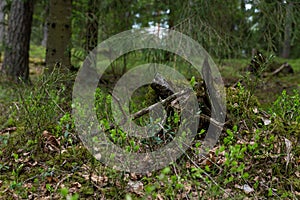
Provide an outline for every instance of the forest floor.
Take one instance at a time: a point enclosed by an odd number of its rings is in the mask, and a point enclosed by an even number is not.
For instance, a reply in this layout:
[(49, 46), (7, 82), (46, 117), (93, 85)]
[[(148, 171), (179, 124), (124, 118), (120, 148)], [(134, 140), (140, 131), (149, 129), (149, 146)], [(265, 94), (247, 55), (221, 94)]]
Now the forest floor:
[(32, 57), (30, 71), (34, 82), (32, 86), (17, 86), (0, 80), (0, 199), (156, 199), (280, 199), (296, 199), (300, 197), (300, 60), (287, 60), (294, 70), (294, 74), (274, 76), (260, 79), (256, 84), (249, 85), (255, 89), (249, 89), (242, 69), (246, 67), (249, 60), (224, 60), (217, 64), (227, 88), (227, 99), (228, 121), (224, 128), (219, 141), (206, 157), (198, 157), (198, 138), (181, 158), (160, 170), (142, 175), (134, 173), (121, 172), (106, 166), (95, 159), (83, 145), (76, 135), (74, 124), (71, 114), (71, 100), (66, 94), (67, 90), (63, 84), (71, 79), (74, 79), (74, 75), (66, 76), (57, 73), (50, 77), (37, 77), (42, 71), (40, 59)]

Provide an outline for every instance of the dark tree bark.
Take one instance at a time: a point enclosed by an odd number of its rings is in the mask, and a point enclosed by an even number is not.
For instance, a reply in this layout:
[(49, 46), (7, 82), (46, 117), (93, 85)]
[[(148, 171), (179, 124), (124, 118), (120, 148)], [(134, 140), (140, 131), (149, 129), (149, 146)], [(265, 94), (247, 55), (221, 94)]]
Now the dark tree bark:
[(285, 28), (284, 33), (284, 39), (282, 53), (282, 57), (285, 58), (289, 58), (291, 47), (291, 41), (292, 23), (292, 17), (293, 3), (291, 2), (289, 2), (286, 8)]
[(0, 0), (0, 60), (1, 62), (1, 57), (3, 49), (4, 38), (5, 34), (5, 14), (4, 9), (6, 5), (6, 1), (2, 0), (1, 2)]
[(2, 1), (0, 1), (0, 43), (2, 43), (4, 39), (5, 31), (5, 17), (4, 8), (6, 5), (6, 1), (4, 0)]
[(31, 30), (32, 19), (34, 2), (31, 0), (13, 0), (12, 3), (8, 25), (7, 44), (6, 42), (5, 56), (2, 70), (3, 70), (6, 75), (11, 79), (17, 82), (21, 80), (27, 82), (29, 81), (29, 50)]
[(71, 60), (70, 62), (71, 55), (70, 50), (71, 26), (71, 22), (72, 0), (50, 0), (49, 17), (47, 24), (48, 34), (46, 52), (46, 65), (48, 69), (48, 72), (52, 72), (55, 66), (61, 66), (63, 70), (71, 68)]

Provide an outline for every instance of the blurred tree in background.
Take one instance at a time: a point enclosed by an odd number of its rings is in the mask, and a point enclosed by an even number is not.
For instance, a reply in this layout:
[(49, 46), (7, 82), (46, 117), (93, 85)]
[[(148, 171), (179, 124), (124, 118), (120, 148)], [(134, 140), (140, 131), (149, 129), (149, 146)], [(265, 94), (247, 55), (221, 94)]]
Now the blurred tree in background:
[[(300, 48), (298, 44), (300, 40), (300, 0), (265, 0), (261, 1), (249, 0), (230, 0), (225, 2), (220, 0), (188, 0), (184, 1), (174, 0), (101, 0), (79, 0), (67, 1), (68, 5), (59, 7), (60, 1), (51, 0), (51, 1), (42, 0), (34, 2), (35, 8), (33, 15), (31, 45), (41, 46), (47, 44), (47, 51), (46, 58), (47, 66), (52, 66), (59, 62), (67, 66), (79, 67), (89, 51), (93, 49), (97, 44), (113, 35), (129, 29), (147, 27), (158, 33), (164, 28), (174, 29), (188, 35), (197, 41), (213, 56), (218, 59), (229, 58), (242, 58), (251, 57), (252, 49), (258, 49), (286, 58), (295, 58), (300, 57)], [(14, 15), (13, 8), (9, 13), (7, 8), (15, 1), (7, 0), (0, 3), (0, 43), (3, 38), (4, 32), (7, 28), (6, 23), (7, 17), (3, 14)], [(9, 32), (6, 40), (2, 46), (8, 51), (13, 36)], [(17, 59), (16, 54), (12, 53), (10, 59)], [(67, 23), (70, 28), (61, 30)], [(166, 52), (165, 59), (170, 59), (170, 55)], [(55, 19), (58, 26), (53, 27)], [(53, 57), (55, 48), (57, 57)], [(123, 61), (126, 66), (126, 54)], [(27, 11), (22, 15), (28, 15)], [(20, 22), (16, 26), (22, 26)], [(26, 75), (21, 75), (26, 79)]]
[(71, 45), (70, 40), (72, 32), (71, 31), (71, 21), (72, 5), (71, 0), (63, 0), (65, 1), (57, 0), (50, 0), (49, 13), (49, 17), (47, 21), (47, 28), (48, 32), (47, 36), (46, 55), (46, 64), (50, 72), (53, 71), (54, 66), (60, 66), (64, 68), (71, 68), (71, 53), (70, 55)]

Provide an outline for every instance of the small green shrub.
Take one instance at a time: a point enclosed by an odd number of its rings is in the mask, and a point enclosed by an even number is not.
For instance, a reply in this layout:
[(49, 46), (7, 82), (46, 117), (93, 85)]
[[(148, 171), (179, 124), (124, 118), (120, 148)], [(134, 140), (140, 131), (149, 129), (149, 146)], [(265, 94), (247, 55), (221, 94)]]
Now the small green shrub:
[(271, 120), (274, 120), (273, 125), (275, 129), (279, 132), (280, 132), (284, 131), (286, 136), (295, 136), (299, 138), (300, 130), (300, 95), (298, 91), (294, 90), (292, 94), (289, 95), (285, 90), (282, 93), (273, 104), (270, 110), (271, 116), (272, 114)]
[[(5, 153), (7, 156), (14, 152), (21, 146), (29, 148), (29, 149), (36, 148), (40, 149), (41, 139), (42, 132), (46, 130), (52, 133), (57, 133), (57, 127), (61, 124), (60, 119), (64, 120), (62, 125), (64, 129), (69, 128), (65, 121), (63, 117), (67, 113), (70, 106), (69, 101), (71, 97), (70, 91), (68, 89), (68, 84), (71, 80), (71, 75), (60, 73), (56, 68), (53, 73), (44, 75), (30, 85), (22, 84), (14, 84), (10, 86), (10, 89), (15, 91), (15, 93), (9, 101), (4, 104), (8, 105), (9, 111), (8, 118), (5, 124), (6, 127), (12, 126), (16, 126), (16, 132), (13, 134), (9, 134), (9, 138), (6, 143), (7, 147)], [(7, 140), (4, 137), (3, 140)]]
[(24, 127), (24, 130), (32, 132), (40, 132), (47, 129), (53, 129), (55, 125), (59, 120), (61, 116), (65, 114), (65, 111), (62, 109), (68, 104), (66, 101), (66, 76), (56, 71), (48, 75), (44, 75), (40, 78), (31, 86), (25, 85), (21, 85), (16, 88), (19, 97), (15, 107), (14, 108), (16, 116), (16, 120), (18, 124)]
[(238, 124), (244, 121), (245, 121), (248, 126), (251, 127), (259, 120), (257, 115), (255, 115), (254, 110), (258, 109), (260, 105), (260, 104), (257, 98), (248, 90), (242, 85), (238, 83), (236, 88), (232, 87), (228, 88), (226, 96), (227, 96), (227, 109), (228, 117), (232, 122), (232, 124)]

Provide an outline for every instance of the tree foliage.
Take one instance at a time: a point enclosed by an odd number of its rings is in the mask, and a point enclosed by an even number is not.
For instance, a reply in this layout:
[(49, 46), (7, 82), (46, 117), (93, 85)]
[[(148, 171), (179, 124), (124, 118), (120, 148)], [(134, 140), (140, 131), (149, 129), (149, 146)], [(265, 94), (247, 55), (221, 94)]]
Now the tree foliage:
[[(97, 44), (113, 35), (133, 28), (156, 27), (155, 31), (159, 32), (161, 28), (170, 28), (186, 34), (200, 43), (210, 54), (219, 59), (228, 58), (233, 58), (250, 57), (253, 48), (287, 58), (295, 58), (300, 56), (300, 48), (298, 44), (300, 41), (300, 0), (294, 0), (287, 1), (279, 0), (274, 1), (268, 0), (258, 1), (250, 0), (230, 0), (225, 2), (220, 0), (205, 1), (207, 0), (190, 0), (186, 1), (172, 0), (146, 0), (72, 0), (72, 9), (70, 33), (64, 33), (60, 37), (56, 33), (47, 35), (45, 31), (45, 24), (51, 20), (51, 13), (49, 13), (49, 2), (44, 0), (42, 1), (35, 1), (35, 8), (33, 16), (31, 44), (39, 45), (46, 42), (46, 37), (53, 38), (50, 44), (62, 37), (65, 38), (57, 44), (66, 43), (66, 40), (71, 39), (61, 52), (56, 54), (66, 56), (66, 50), (71, 52), (71, 62), (64, 62), (64, 65), (79, 67), (89, 51), (94, 48)], [(49, 58), (51, 50), (47, 54), (46, 63), (51, 65), (55, 64), (58, 58), (50, 62)], [(62, 20), (67, 14), (65, 7), (62, 15), (58, 20)], [(13, 1), (7, 0), (6, 12)], [(165, 59), (169, 59), (169, 55), (165, 55)], [(52, 31), (52, 29), (48, 29), (48, 33)]]

